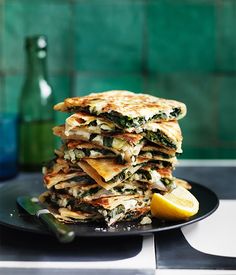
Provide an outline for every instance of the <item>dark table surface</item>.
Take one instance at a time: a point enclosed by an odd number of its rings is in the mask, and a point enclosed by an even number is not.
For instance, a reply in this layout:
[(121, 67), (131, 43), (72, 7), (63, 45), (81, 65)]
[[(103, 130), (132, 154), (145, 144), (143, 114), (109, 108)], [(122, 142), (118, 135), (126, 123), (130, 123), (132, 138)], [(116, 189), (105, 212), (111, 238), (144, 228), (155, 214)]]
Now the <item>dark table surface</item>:
[[(131, 257), (137, 255), (140, 251), (142, 247), (142, 237), (136, 236), (125, 238), (106, 238), (102, 240), (98, 238), (91, 238), (77, 239), (75, 243), (62, 248), (55, 240), (48, 236), (40, 236), (15, 230), (0, 226), (0, 261), (11, 260), (25, 261), (29, 260), (38, 261), (58, 261), (62, 260), (75, 261), (88, 261), (88, 270), (83, 270), (82, 274), (99, 274), (89, 269), (89, 261), (107, 261)], [(216, 193), (220, 199), (236, 199), (236, 167), (208, 166), (189, 167), (185, 166), (180, 166), (174, 171), (175, 176), (193, 181), (199, 183), (208, 187)], [(180, 230), (175, 230), (171, 233), (173, 238), (168, 238), (168, 232), (158, 233), (158, 245), (156, 241), (156, 249), (159, 255), (157, 259), (157, 268), (185, 268), (180, 266), (174, 266), (181, 263), (175, 263), (174, 257), (176, 257), (176, 253), (173, 249), (174, 241), (174, 234), (181, 242)], [(114, 270), (107, 271), (108, 274), (155, 274), (150, 271), (139, 271), (135, 270), (118, 272)], [(18, 179), (31, 178), (37, 179), (42, 176), (38, 174), (19, 174)], [(14, 269), (14, 274), (33, 274), (32, 270), (26, 270)], [(11, 269), (0, 269), (0, 275), (13, 274)], [(65, 274), (65, 270), (50, 270), (50, 274)], [(37, 274), (47, 275), (49, 270), (42, 270), (38, 269)], [(235, 259), (231, 259), (234, 261), (228, 263), (228, 269), (236, 264)], [(179, 249), (186, 249), (186, 245), (182, 243), (178, 243)], [(70, 270), (70, 274), (79, 274), (77, 269), (77, 271)], [(195, 265), (191, 265), (186, 268), (197, 268)], [(212, 269), (211, 265), (207, 268)]]
[(236, 166), (229, 167), (225, 166), (210, 166), (212, 167), (202, 166), (194, 167), (188, 166), (190, 167), (177, 167), (174, 172), (175, 176), (193, 181), (199, 183), (208, 187), (216, 193), (219, 199), (236, 199)]
[[(236, 270), (236, 258), (216, 256), (203, 253), (192, 248), (186, 240), (181, 230), (175, 230), (171, 232), (161, 232), (157, 235), (155, 237), (157, 267), (160, 269), (201, 269)], [(175, 171), (175, 176), (177, 177), (184, 178), (199, 183), (208, 187), (216, 193), (219, 199), (236, 199), (236, 166), (210, 166), (189, 167), (178, 167)], [(177, 254), (182, 256), (178, 258)]]

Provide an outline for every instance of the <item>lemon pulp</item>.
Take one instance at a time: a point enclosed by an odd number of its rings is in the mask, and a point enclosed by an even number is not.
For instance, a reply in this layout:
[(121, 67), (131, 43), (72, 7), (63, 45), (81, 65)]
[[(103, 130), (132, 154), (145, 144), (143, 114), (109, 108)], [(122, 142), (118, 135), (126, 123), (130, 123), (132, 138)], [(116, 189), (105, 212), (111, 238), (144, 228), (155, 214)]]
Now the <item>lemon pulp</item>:
[(151, 205), (151, 212), (153, 216), (159, 218), (169, 220), (181, 220), (186, 219), (194, 215), (198, 212), (199, 208), (199, 202), (188, 190), (181, 186), (179, 186), (170, 192), (163, 195), (158, 193), (154, 193), (152, 198)]

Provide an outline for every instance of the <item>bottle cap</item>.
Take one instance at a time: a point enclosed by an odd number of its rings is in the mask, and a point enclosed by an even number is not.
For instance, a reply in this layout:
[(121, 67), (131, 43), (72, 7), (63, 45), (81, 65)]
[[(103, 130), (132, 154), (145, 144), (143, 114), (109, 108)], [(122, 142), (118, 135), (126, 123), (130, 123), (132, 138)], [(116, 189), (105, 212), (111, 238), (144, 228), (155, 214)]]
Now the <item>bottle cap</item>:
[(26, 37), (25, 41), (25, 45), (26, 49), (43, 50), (43, 49), (46, 50), (47, 46), (47, 37), (44, 35), (37, 35), (33, 36), (30, 36)]

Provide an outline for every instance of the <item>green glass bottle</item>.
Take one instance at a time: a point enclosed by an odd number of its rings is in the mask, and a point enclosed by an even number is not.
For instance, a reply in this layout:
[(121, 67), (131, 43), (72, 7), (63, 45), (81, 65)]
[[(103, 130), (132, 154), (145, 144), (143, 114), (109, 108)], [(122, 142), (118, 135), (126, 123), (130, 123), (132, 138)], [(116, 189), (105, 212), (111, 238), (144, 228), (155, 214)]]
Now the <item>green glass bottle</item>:
[(48, 82), (46, 58), (47, 58), (47, 38), (41, 34), (37, 36), (27, 37), (25, 41), (26, 53), (26, 76), (20, 99), (19, 113), (20, 117), (20, 134), (19, 159), (21, 170), (28, 171), (40, 171), (42, 166), (43, 162), (47, 161), (52, 157), (54, 148), (54, 138), (52, 132), (52, 128), (54, 124), (54, 115), (53, 106), (54, 102), (52, 89)]

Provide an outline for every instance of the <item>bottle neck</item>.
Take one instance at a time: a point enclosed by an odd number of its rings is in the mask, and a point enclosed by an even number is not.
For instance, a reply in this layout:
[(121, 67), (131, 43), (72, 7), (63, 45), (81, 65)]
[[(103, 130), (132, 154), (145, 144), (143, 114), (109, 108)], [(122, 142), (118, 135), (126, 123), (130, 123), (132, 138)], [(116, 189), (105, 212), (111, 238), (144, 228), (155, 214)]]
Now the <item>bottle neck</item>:
[(43, 79), (47, 80), (47, 66), (46, 61), (47, 55), (46, 51), (42, 50), (37, 52), (28, 51), (27, 54), (26, 71), (27, 69), (27, 77), (32, 78), (30, 77)]

